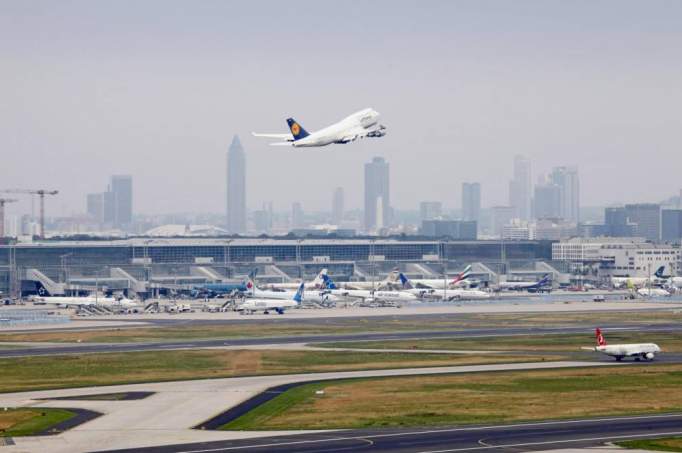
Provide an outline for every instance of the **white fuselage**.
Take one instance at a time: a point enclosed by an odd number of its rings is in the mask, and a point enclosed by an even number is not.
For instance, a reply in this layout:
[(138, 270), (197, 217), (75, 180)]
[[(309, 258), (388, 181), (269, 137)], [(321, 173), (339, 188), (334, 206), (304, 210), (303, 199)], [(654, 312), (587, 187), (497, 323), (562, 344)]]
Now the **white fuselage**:
[(118, 306), (126, 308), (138, 307), (140, 304), (133, 300), (125, 298), (117, 299), (112, 297), (98, 296), (72, 297), (51, 296), (38, 298), (41, 302), (67, 306), (88, 306), (92, 305), (113, 306)]
[(594, 347), (595, 351), (614, 357), (618, 359), (626, 357), (630, 357), (641, 358), (649, 360), (653, 359), (655, 355), (661, 351), (659, 345), (652, 343), (643, 343), (639, 344), (619, 344), (599, 346)]
[(641, 288), (636, 292), (640, 295), (646, 297), (667, 297), (672, 294), (664, 289), (660, 288)]
[(380, 136), (385, 135), (384, 127), (378, 124), (379, 113), (369, 108), (355, 113), (332, 125), (317, 131), (311, 133), (306, 137), (292, 142), (293, 147), (314, 147), (325, 146), (334, 143), (347, 143), (363, 137), (372, 136)]
[(262, 311), (266, 312), (273, 311), (277, 311), (281, 313), (290, 308), (298, 306), (297, 302), (293, 300), (259, 299), (248, 299), (238, 307), (239, 311), (253, 312)]
[(489, 293), (484, 291), (473, 289), (447, 289), (443, 290), (438, 290), (431, 293), (431, 297), (443, 298), (447, 300), (477, 300), (488, 299), (491, 297)]
[[(265, 291), (254, 288), (251, 295), (248, 296), (255, 299), (272, 300), (292, 300), (296, 292), (288, 291)], [(323, 303), (330, 302), (337, 302), (339, 298), (331, 294), (326, 290), (318, 290), (316, 291), (306, 291), (303, 297), (305, 301)], [(300, 286), (299, 282), (298, 286)]]
[(417, 300), (417, 296), (404, 291), (363, 290), (343, 289), (337, 289), (333, 290), (330, 290), (332, 295), (344, 297), (390, 301), (401, 301), (405, 302)]

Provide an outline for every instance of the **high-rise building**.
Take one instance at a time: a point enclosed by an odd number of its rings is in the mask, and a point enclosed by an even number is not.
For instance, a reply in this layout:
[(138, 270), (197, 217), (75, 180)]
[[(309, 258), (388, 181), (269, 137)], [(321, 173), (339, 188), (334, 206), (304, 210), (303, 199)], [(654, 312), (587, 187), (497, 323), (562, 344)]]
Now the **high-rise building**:
[(510, 225), (513, 219), (516, 218), (516, 208), (511, 206), (496, 206), (492, 208), (492, 227), (494, 236), (502, 237), (503, 229), (505, 225)]
[(339, 225), (343, 222), (344, 210), (344, 189), (341, 187), (337, 187), (334, 191), (333, 195), (332, 206), (332, 224)]
[(682, 209), (667, 209), (662, 211), (662, 240), (666, 241), (679, 243), (682, 239)]
[(386, 227), (390, 225), (391, 221), (391, 213), (389, 183), (389, 164), (381, 157), (374, 157), (372, 161), (365, 164), (365, 196), (364, 211), (365, 229), (369, 231)]
[(430, 237), (447, 237), (458, 240), (477, 240), (477, 221), (451, 220), (431, 219), (433, 220), (423, 220), (421, 226), (421, 234)]
[(110, 191), (113, 195), (114, 224), (116, 227), (123, 228), (129, 227), (132, 222), (133, 200), (133, 193), (132, 176), (128, 175), (111, 175)]
[(579, 197), (580, 196), (579, 185), (578, 171), (576, 167), (555, 167), (550, 176), (550, 182), (560, 187), (561, 201), (561, 218), (567, 221), (577, 223), (579, 222), (579, 210), (580, 206)]
[(462, 184), (462, 216), (464, 220), (470, 220), (479, 221), (481, 204), (481, 191), (480, 184), (476, 182), (470, 183), (466, 182)]
[(442, 216), (442, 203), (434, 201), (425, 201), (420, 203), (420, 221), (435, 219)]
[(229, 233), (235, 234), (244, 233), (246, 230), (246, 221), (247, 217), (246, 208), (246, 160), (244, 150), (237, 135), (235, 135), (227, 153), (227, 229)]
[(87, 195), (87, 204), (86, 208), (87, 214), (91, 219), (97, 222), (103, 222), (103, 205), (104, 193), (92, 193)]
[(539, 184), (535, 186), (534, 191), (533, 206), (534, 218), (538, 219), (561, 218), (561, 190), (559, 186), (555, 184), (547, 183), (545, 184)]
[(636, 230), (636, 225), (629, 222), (628, 217), (628, 213), (624, 207), (612, 207), (608, 208), (605, 208), (604, 215), (604, 223), (605, 235), (611, 237), (631, 237), (635, 236)]
[(645, 238), (651, 241), (659, 241), (661, 236), (661, 208), (659, 204), (650, 203), (626, 204), (625, 209), (629, 223), (636, 224), (635, 231), (636, 236)]
[(514, 157), (514, 171), (513, 178), (510, 182), (509, 187), (509, 205), (516, 208), (517, 217), (523, 220), (529, 220), (531, 212), (531, 167), (530, 160), (523, 156), (519, 155)]
[(111, 186), (108, 186), (107, 191), (102, 194), (102, 222), (110, 227), (116, 225), (116, 201), (114, 193), (111, 189)]
[(292, 229), (298, 228), (302, 228), (305, 222), (304, 219), (304, 213), (302, 205), (300, 202), (295, 202), (292, 204), (291, 225)]

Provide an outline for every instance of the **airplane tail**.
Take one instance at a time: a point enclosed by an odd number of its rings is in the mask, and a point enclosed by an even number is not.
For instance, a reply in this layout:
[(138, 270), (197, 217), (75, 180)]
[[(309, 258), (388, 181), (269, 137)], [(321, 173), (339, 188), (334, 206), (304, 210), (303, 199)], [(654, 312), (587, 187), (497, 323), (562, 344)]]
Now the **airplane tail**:
[(451, 284), (455, 284), (466, 279), (470, 276), (472, 267), (471, 265), (467, 265), (463, 271), (455, 276), (456, 277), (452, 280)]
[(305, 283), (303, 282), (302, 281), (298, 289), (293, 298), (293, 300), (299, 304), (302, 302), (304, 296), (305, 288)]
[(664, 276), (665, 266), (660, 266), (656, 271), (654, 274), (657, 278), (665, 278)]
[(601, 328), (596, 328), (595, 333), (596, 338), (598, 346), (605, 346), (606, 344), (606, 342), (604, 337), (600, 329)]
[(539, 286), (543, 286), (548, 284), (551, 280), (550, 279), (550, 275), (546, 273), (538, 283)]
[(328, 272), (328, 268), (323, 268), (318, 274), (314, 280), (313, 281), (314, 288), (318, 288), (317, 289), (326, 287), (325, 286), (325, 281), (324, 277), (326, 276)]
[(295, 141), (306, 137), (310, 134), (297, 122), (293, 118), (289, 118), (286, 120), (292, 135)]
[(399, 279), (402, 285), (402, 288), (405, 289), (413, 289), (413, 286), (407, 277), (401, 272), (399, 274)]
[(324, 284), (324, 288), (327, 289), (331, 290), (338, 289), (337, 287), (330, 277), (326, 274), (326, 273), (322, 275), (322, 277)]

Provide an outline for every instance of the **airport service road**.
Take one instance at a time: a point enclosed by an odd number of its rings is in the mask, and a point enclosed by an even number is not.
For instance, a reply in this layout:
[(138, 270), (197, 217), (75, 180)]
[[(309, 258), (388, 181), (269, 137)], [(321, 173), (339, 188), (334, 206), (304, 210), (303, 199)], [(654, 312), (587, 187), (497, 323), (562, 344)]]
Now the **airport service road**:
[[(233, 441), (221, 441), (137, 449), (133, 451), (148, 453), (160, 453), (279, 452), (337, 452), (342, 451), (365, 452), (436, 453), (474, 451), (538, 451), (596, 446), (608, 442), (638, 438), (648, 438), (682, 434), (682, 414), (620, 417), (580, 420), (434, 429), (430, 430), (374, 431), (344, 431)], [(134, 450), (121, 450), (127, 452)]]
[[(2, 453), (38, 452), (67, 453), (98, 450), (130, 449), (201, 442), (230, 441), (248, 438), (289, 435), (293, 432), (240, 432), (197, 430), (192, 428), (232, 407), (268, 389), (282, 384), (346, 378), (395, 376), (560, 368), (606, 366), (628, 366), (628, 363), (565, 361), (443, 367), (284, 375), (168, 382), (0, 394), (0, 407), (68, 407), (88, 409), (105, 414), (100, 417), (56, 436), (39, 436), (27, 438), (13, 438), (17, 445), (3, 447)], [(111, 393), (119, 392), (156, 392), (145, 399), (120, 401), (62, 400), (44, 401), (44, 399)], [(352, 450), (358, 444), (354, 440), (352, 445), (344, 444)], [(288, 446), (279, 451), (291, 451)], [(168, 451), (184, 451), (183, 448)]]
[[(545, 328), (537, 327), (485, 328), (463, 328), (434, 331), (402, 332), (384, 332), (298, 336), (197, 340), (188, 340), (180, 342), (161, 342), (106, 344), (88, 343), (90, 344), (74, 343), (65, 344), (55, 343), (39, 346), (28, 346), (24, 343), (16, 344), (16, 348), (0, 349), (0, 358), (27, 356), (39, 356), (59, 354), (72, 354), (172, 350), (229, 347), (229, 348), (242, 347), (246, 349), (257, 346), (261, 349), (266, 345), (274, 348), (278, 345), (351, 341), (387, 340), (438, 338), (462, 338), (469, 339), (477, 337), (520, 335), (571, 334), (586, 334), (586, 346), (592, 343), (594, 325), (572, 325), (568, 326)], [(615, 323), (600, 325), (606, 331), (661, 332), (682, 332), (682, 323), (670, 324), (634, 325)]]

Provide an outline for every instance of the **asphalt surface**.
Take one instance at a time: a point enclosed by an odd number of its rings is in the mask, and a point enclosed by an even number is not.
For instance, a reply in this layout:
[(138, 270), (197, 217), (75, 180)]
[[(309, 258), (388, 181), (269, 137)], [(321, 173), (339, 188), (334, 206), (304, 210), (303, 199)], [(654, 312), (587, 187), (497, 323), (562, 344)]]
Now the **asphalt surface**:
[(426, 430), (420, 429), (389, 431), (364, 431), (354, 430), (231, 441), (219, 441), (122, 450), (117, 452), (169, 453), (230, 452), (343, 452), (444, 452), (498, 450), (514, 452), (595, 446), (611, 441), (678, 435), (682, 435), (682, 414), (622, 417), (500, 425), (443, 428)]
[[(113, 352), (152, 351), (206, 348), (228, 346), (250, 346), (276, 344), (313, 343), (353, 341), (386, 340), (418, 339), (429, 338), (465, 338), (495, 336), (562, 334), (586, 334), (586, 345), (589, 345), (592, 338), (594, 326), (562, 326), (549, 328), (533, 327), (490, 328), (461, 328), (435, 331), (401, 332), (383, 332), (296, 336), (195, 340), (187, 340), (179, 342), (161, 342), (106, 344), (91, 343), (87, 344), (73, 344), (0, 349), (0, 358), (26, 356), (40, 356), (58, 354), (75, 354)], [(607, 332), (611, 330), (642, 332), (682, 332), (682, 323), (668, 324), (636, 325), (624, 324), (600, 325)]]

